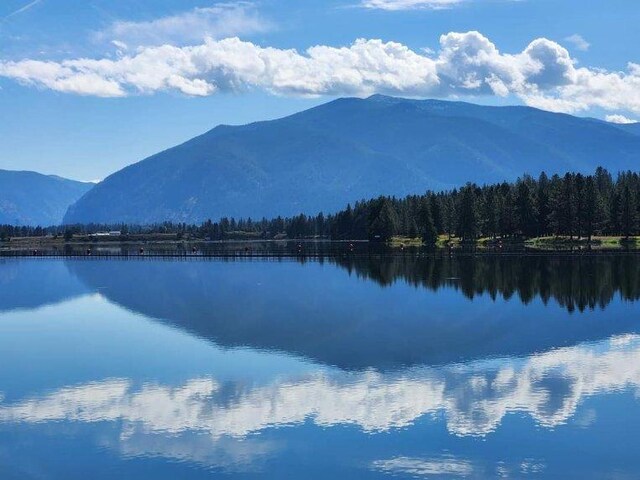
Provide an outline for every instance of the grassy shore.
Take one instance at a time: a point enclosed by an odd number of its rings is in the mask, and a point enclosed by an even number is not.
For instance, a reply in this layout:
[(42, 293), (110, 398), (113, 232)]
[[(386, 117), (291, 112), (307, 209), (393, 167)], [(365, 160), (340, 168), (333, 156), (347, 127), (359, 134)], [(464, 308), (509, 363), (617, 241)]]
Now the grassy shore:
[[(573, 238), (558, 236), (537, 237), (529, 239), (519, 238), (500, 238), (484, 237), (477, 239), (474, 243), (462, 242), (460, 238), (453, 236), (439, 235), (436, 248), (460, 248), (464, 246), (472, 246), (482, 250), (492, 250), (502, 248), (524, 248), (545, 251), (555, 251), (573, 249), (612, 250), (640, 250), (640, 237), (632, 237), (628, 240), (620, 236), (594, 236), (589, 243), (587, 238)], [(207, 240), (196, 238), (181, 237), (175, 234), (139, 234), (135, 235), (124, 235), (117, 237), (94, 237), (78, 235), (67, 241), (62, 237), (45, 236), (41, 237), (16, 237), (0, 242), (0, 249), (7, 251), (25, 249), (35, 249), (60, 248), (66, 245), (99, 245), (103, 246), (148, 243), (170, 245), (202, 242)], [(393, 236), (389, 243), (390, 247), (397, 249), (423, 247), (422, 238), (416, 237)], [(257, 235), (238, 235), (228, 239), (223, 243), (229, 242), (258, 241), (263, 240)], [(268, 240), (276, 240), (287, 241), (286, 236), (280, 236)]]
[[(479, 248), (492, 248), (502, 246), (525, 246), (529, 248), (543, 250), (564, 250), (572, 248), (611, 249), (640, 249), (640, 237), (631, 237), (627, 239), (621, 236), (593, 236), (590, 243), (586, 237), (579, 238), (575, 237), (571, 238), (562, 236), (548, 236), (528, 239), (520, 238), (503, 238), (482, 237), (476, 240), (475, 246)], [(419, 247), (423, 245), (422, 239), (400, 236), (394, 236), (390, 242), (390, 247), (397, 248)], [(460, 247), (462, 243), (459, 237), (449, 237), (445, 235), (440, 235), (436, 244), (437, 248)]]

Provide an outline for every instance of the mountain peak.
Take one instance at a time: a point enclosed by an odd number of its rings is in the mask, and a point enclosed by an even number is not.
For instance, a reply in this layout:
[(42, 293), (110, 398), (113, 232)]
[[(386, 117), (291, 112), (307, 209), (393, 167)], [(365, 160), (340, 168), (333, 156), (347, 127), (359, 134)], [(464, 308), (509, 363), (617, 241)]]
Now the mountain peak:
[(543, 170), (550, 174), (571, 171), (590, 173), (601, 165), (613, 171), (635, 168), (640, 160), (640, 135), (633, 135), (604, 123), (522, 107), (501, 107), (435, 100), (414, 100), (374, 94), (367, 99), (342, 98), (284, 118), (237, 127), (222, 127), (117, 172), (97, 185), (70, 209), (65, 218), (66, 223), (105, 222), (151, 223), (161, 221), (199, 222), (226, 216), (240, 218), (334, 212), (355, 201), (382, 195), (405, 195), (457, 187), (471, 181), (481, 184), (513, 180), (525, 173), (537, 175)]
[(365, 100), (369, 101), (382, 102), (391, 102), (389, 101), (395, 102), (405, 100), (404, 98), (397, 97), (376, 93), (366, 98)]

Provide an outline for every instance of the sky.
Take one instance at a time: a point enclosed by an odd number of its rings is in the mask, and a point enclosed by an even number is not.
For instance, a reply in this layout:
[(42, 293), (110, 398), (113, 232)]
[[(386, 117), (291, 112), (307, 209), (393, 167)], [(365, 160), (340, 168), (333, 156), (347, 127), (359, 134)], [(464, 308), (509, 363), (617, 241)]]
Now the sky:
[(199, 0), (1, 0), (0, 5), (0, 169), (31, 170), (87, 181), (98, 181), (121, 168), (205, 132), (219, 124), (239, 124), (281, 117), (344, 96), (365, 97), (375, 93), (418, 98), (454, 99), (492, 105), (524, 105), (615, 122), (630, 122), (640, 118), (640, 4), (635, 0), (270, 0), (216, 2)]

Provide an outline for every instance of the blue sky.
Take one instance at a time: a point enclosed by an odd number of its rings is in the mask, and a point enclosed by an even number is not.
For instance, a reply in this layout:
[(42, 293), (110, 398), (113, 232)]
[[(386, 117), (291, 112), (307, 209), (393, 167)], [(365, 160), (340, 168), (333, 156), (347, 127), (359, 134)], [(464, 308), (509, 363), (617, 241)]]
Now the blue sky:
[(403, 96), (451, 98), (489, 104), (526, 104), (552, 110), (618, 121), (640, 119), (640, 4), (635, 0), (336, 0), (225, 2), (176, 0), (5, 0), (0, 5), (0, 168), (34, 170), (84, 180), (100, 179), (127, 165), (223, 123), (236, 124), (282, 116), (342, 96), (366, 96), (377, 92)]

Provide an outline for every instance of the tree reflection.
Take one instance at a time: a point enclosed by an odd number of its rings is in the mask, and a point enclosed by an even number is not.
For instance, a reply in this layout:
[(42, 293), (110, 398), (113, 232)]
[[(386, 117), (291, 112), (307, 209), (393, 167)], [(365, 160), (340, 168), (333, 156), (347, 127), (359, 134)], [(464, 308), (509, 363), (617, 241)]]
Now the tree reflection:
[(546, 304), (552, 299), (569, 311), (604, 308), (618, 293), (623, 300), (636, 301), (640, 298), (640, 259), (635, 256), (524, 256), (515, 258), (507, 256), (470, 256), (440, 257), (409, 255), (400, 256), (370, 255), (372, 256), (328, 257), (329, 261), (354, 273), (359, 277), (369, 279), (383, 286), (391, 285), (399, 280), (415, 286), (435, 291), (445, 288), (453, 288), (470, 299), (482, 294), (488, 294), (494, 299), (499, 297), (509, 299), (516, 295), (522, 303), (528, 304), (538, 296)]

